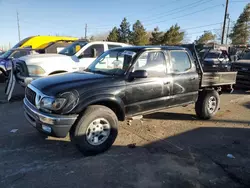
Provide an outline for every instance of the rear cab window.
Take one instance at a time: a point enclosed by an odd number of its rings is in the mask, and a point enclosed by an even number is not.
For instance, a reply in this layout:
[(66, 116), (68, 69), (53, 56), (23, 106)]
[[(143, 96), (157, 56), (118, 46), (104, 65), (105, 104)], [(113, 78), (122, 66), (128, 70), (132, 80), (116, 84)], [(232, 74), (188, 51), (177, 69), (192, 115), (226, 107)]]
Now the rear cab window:
[(171, 67), (170, 65), (171, 72), (176, 73), (180, 73), (185, 72), (191, 69), (192, 67), (191, 59), (190, 58), (187, 52), (185, 51), (179, 50), (175, 50), (177, 51), (170, 51), (170, 53)]

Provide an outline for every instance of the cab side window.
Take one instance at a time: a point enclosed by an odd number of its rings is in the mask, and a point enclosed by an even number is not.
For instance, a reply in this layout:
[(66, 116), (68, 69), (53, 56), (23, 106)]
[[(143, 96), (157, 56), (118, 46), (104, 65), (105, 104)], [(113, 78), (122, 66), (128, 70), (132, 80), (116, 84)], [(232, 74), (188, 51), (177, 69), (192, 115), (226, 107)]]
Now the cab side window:
[(108, 44), (108, 49), (110, 49), (122, 47), (123, 46), (119, 45)]
[(171, 57), (171, 61), (172, 65), (170, 69), (171, 69), (171, 72), (175, 73), (179, 73), (188, 71), (191, 67), (191, 63), (190, 59), (188, 55), (185, 51), (171, 51), (170, 53)]
[(135, 64), (134, 68), (134, 72), (136, 70), (146, 70), (148, 73), (148, 77), (162, 77), (166, 76), (166, 62), (164, 53), (160, 51), (151, 51), (153, 52), (148, 51), (150, 52), (145, 52), (140, 56)]
[(27, 51), (17, 51), (13, 53), (10, 57), (16, 58), (20, 58), (20, 57), (28, 55)]
[(104, 52), (104, 45), (102, 44), (96, 44), (92, 45), (85, 50), (83, 56), (84, 57), (92, 58), (92, 53), (93, 49), (96, 49), (96, 55), (98, 56)]

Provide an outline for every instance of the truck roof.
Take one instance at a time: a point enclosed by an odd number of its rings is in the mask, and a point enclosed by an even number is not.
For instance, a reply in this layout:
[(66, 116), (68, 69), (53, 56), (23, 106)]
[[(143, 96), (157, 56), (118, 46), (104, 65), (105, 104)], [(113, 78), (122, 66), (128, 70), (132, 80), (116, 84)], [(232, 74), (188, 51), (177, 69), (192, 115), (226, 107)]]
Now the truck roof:
[(166, 50), (182, 50), (186, 49), (184, 47), (174, 46), (125, 46), (127, 47), (116, 48), (113, 50), (118, 49), (122, 49), (134, 51), (149, 50), (159, 49)]

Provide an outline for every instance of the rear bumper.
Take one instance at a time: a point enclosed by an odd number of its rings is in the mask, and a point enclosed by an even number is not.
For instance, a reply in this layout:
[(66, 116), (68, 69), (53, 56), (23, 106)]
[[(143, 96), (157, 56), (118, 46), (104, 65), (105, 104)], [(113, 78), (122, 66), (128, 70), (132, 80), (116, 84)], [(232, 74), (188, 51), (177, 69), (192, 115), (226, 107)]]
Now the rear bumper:
[(78, 116), (79, 115), (58, 115), (45, 113), (41, 112), (36, 108), (35, 108), (25, 97), (23, 101), (24, 103), (24, 113), (26, 118), (33, 127), (34, 127), (39, 131), (49, 136), (57, 137), (61, 138), (66, 137), (70, 129), (76, 120)]

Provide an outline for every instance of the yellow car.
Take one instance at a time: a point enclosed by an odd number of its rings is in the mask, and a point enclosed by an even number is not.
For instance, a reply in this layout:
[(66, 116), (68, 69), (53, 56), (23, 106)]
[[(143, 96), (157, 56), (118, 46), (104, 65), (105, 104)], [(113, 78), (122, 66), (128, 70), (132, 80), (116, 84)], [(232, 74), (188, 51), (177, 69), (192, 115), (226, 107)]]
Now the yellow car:
[(32, 36), (24, 39), (15, 45), (13, 48), (23, 48), (28, 47), (34, 49), (40, 49), (45, 47), (43, 46), (47, 46), (50, 43), (59, 42), (57, 41), (73, 42), (77, 40), (78, 40), (78, 38), (72, 37), (53, 36)]

